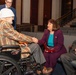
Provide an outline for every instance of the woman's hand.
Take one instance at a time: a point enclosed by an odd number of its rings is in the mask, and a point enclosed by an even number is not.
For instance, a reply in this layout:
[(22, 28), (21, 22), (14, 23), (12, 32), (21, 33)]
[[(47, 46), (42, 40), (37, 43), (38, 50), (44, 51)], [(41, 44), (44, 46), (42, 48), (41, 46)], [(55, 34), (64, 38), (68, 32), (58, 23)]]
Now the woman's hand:
[(27, 46), (27, 43), (25, 42), (19, 42), (19, 45), (22, 46)]
[(32, 39), (34, 43), (38, 43), (38, 39), (34, 37)]

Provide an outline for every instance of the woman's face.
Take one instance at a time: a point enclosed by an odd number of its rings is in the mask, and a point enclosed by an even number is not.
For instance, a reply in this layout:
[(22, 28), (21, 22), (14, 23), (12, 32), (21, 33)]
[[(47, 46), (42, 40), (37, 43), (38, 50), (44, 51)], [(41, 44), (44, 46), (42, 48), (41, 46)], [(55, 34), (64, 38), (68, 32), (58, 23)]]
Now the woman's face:
[(8, 23), (12, 24), (14, 19), (14, 17), (9, 17), (6, 19)]
[(52, 31), (53, 27), (53, 24), (49, 22), (48, 21), (47, 29), (51, 31)]

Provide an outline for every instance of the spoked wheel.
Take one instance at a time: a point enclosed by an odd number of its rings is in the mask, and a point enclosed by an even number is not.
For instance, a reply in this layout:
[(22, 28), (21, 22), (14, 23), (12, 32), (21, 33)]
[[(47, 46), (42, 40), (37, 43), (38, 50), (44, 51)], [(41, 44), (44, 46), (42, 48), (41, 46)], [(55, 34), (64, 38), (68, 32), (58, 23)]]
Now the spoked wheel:
[(0, 75), (21, 75), (21, 71), (19, 66), (16, 61), (9, 57), (2, 55), (0, 55)]

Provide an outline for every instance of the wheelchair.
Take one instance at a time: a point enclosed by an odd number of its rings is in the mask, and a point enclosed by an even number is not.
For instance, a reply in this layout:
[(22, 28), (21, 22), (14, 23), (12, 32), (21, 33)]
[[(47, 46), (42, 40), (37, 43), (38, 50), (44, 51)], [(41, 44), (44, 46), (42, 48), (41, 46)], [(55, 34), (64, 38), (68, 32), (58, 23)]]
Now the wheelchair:
[[(36, 63), (36, 62), (32, 54), (31, 53), (28, 57), (24, 58), (21, 58), (21, 51), (18, 51), (20, 52), (18, 54), (14, 55), (11, 54), (11, 53), (13, 49), (19, 49), (20, 50), (20, 45), (19, 47), (19, 45), (15, 45), (11, 46), (0, 46), (0, 75), (37, 75), (37, 70), (40, 70), (41, 71), (41, 75), (43, 75), (42, 70), (42, 66), (38, 63)], [(5, 51), (5, 49), (8, 49), (6, 50), (11, 49), (10, 51)], [(30, 52), (25, 52), (28, 53)]]

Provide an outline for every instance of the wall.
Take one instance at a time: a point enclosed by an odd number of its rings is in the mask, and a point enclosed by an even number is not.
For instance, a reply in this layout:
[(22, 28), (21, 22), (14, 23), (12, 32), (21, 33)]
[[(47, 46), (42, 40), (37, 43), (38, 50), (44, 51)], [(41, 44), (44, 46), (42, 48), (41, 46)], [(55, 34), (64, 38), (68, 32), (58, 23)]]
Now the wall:
[[(30, 23), (30, 0), (23, 0), (23, 10), (24, 8), (22, 18), (22, 23)], [(59, 18), (61, 15), (60, 10), (61, 12), (61, 0), (52, 0), (53, 4), (52, 2), (52, 18), (55, 19)], [(43, 8), (44, 4), (44, 0), (39, 0), (38, 11), (38, 25), (43, 25), (43, 12), (44, 6)]]
[(43, 25), (43, 12), (44, 6), (43, 8), (44, 4), (44, 0), (39, 0), (38, 11), (38, 25)]
[[(22, 15), (23, 13), (22, 18), (22, 23), (30, 23), (30, 0), (23, 0), (23, 6), (22, 6), (24, 10), (21, 12), (23, 12)], [(39, 0), (38, 11), (38, 25), (43, 25), (43, 9), (44, 7), (43, 6), (44, 0)]]
[(23, 6), (22, 4), (23, 9), (22, 13), (23, 11), (22, 15), (23, 13), (22, 18), (22, 23), (30, 23), (30, 0), (23, 0)]
[(56, 19), (60, 17), (61, 15), (61, 0), (52, 0), (52, 19)]
[(76, 0), (73, 0), (73, 9), (75, 9), (76, 7)]
[[(25, 23), (30, 23), (30, 0), (23, 0), (23, 11), (22, 20), (23, 18), (22, 22)], [(52, 0), (52, 18), (55, 19), (59, 18), (61, 15), (61, 1), (63, 0)], [(44, 1), (45, 0), (39, 0), (38, 13), (38, 25), (43, 25), (43, 12), (44, 6), (43, 8), (44, 4), (43, 5)], [(17, 24), (20, 24), (21, 22), (21, 0), (16, 0), (16, 4), (17, 18)], [(73, 0), (73, 9), (76, 8), (76, 0)]]
[(16, 0), (16, 8), (17, 20), (17, 24), (21, 24), (21, 0)]

